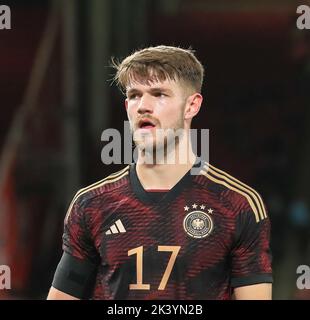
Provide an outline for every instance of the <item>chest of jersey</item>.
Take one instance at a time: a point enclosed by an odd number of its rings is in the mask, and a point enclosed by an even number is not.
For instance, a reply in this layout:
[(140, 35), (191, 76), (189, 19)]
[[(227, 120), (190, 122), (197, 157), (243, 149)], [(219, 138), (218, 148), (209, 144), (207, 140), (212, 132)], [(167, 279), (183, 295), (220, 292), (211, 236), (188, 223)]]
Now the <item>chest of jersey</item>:
[[(115, 291), (115, 297), (122, 298), (122, 290), (131, 292), (133, 298), (145, 298), (144, 294), (148, 294), (150, 299), (167, 297), (188, 298), (189, 292), (203, 292), (207, 283), (219, 287), (216, 282), (223, 283), (228, 276), (229, 264), (229, 253), (233, 241), (234, 225), (222, 205), (209, 199), (205, 193), (199, 195), (185, 194), (180, 196), (176, 201), (169, 203), (161, 203), (146, 205), (137, 200), (130, 201), (125, 198), (120, 202), (111, 203), (103, 209), (102, 224), (96, 235), (95, 243), (101, 258), (101, 265), (103, 278), (110, 290)], [(190, 289), (195, 286), (195, 290)]]

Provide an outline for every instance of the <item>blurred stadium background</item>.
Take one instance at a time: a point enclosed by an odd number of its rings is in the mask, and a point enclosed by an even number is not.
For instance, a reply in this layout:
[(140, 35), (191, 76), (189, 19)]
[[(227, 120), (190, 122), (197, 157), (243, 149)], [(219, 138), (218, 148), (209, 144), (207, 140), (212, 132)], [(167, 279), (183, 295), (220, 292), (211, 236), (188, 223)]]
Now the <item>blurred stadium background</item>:
[(296, 267), (301, 264), (310, 265), (310, 232), (309, 191), (310, 169), (310, 31), (296, 29), (296, 7), (308, 1), (280, 0), (211, 0), (62, 0), (48, 1), (44, 0), (8, 1), (2, 4), (10, 5), (12, 17), (12, 30), (0, 30), (0, 101), (1, 105), (0, 134), (0, 265), (9, 265), (12, 273), (12, 290), (0, 290), (0, 299), (45, 299), (57, 264), (61, 254), (61, 240), (63, 221), (67, 206), (77, 189), (100, 179), (122, 166), (116, 165), (106, 166), (101, 163), (100, 155), (103, 144), (100, 139), (102, 130), (111, 127), (123, 130), (123, 122), (126, 118), (123, 106), (123, 98), (115, 86), (109, 86), (113, 71), (109, 66), (110, 56), (122, 58), (137, 48), (152, 45), (163, 44), (194, 48), (206, 69), (206, 78), (203, 89), (205, 99), (201, 114), (195, 123), (195, 128), (210, 128), (210, 162), (254, 187), (261, 193), (267, 205), (272, 222), (272, 246), (274, 258), (274, 299), (310, 299), (310, 290), (296, 290)]

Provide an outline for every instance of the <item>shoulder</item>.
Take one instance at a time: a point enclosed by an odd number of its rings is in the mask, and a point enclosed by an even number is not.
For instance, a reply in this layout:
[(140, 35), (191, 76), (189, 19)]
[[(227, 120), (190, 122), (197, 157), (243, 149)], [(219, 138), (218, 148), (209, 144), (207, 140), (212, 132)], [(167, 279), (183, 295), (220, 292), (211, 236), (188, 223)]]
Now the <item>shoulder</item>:
[(78, 191), (73, 198), (68, 209), (65, 221), (67, 219), (74, 206), (80, 207), (87, 202), (105, 193), (110, 192), (121, 187), (127, 183), (127, 179), (130, 169), (129, 165), (121, 170), (113, 173), (101, 180), (94, 183), (79, 190)]
[(268, 217), (262, 198), (258, 192), (253, 188), (237, 179), (226, 172), (219, 169), (209, 163), (205, 162), (201, 169), (199, 177), (201, 183), (207, 184), (209, 189), (213, 189), (217, 193), (221, 194), (221, 196), (225, 196), (225, 200), (229, 201), (233, 203), (237, 206), (244, 211), (252, 211), (255, 217), (256, 223)]
[(115, 172), (111, 174), (105, 178), (92, 184), (81, 189), (76, 193), (73, 200), (87, 200), (97, 196), (107, 191), (109, 191), (119, 187), (124, 183), (127, 181), (122, 178), (125, 178), (129, 173), (129, 165), (119, 171)]

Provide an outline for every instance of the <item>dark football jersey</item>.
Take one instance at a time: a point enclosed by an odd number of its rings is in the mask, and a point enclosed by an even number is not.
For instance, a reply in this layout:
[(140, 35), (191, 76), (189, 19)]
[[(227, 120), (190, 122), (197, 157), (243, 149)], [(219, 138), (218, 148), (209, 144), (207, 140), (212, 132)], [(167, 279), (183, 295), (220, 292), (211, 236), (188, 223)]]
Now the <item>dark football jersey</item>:
[(257, 192), (241, 182), (205, 162), (198, 175), (191, 175), (190, 171), (168, 192), (157, 199), (144, 190), (137, 176), (135, 164), (130, 165), (105, 179), (79, 191), (75, 196), (66, 214), (63, 241), (63, 248), (66, 253), (76, 258), (97, 264), (97, 274), (91, 299), (230, 299), (234, 287), (263, 283), (272, 281), (269, 243), (270, 223), (262, 199)]

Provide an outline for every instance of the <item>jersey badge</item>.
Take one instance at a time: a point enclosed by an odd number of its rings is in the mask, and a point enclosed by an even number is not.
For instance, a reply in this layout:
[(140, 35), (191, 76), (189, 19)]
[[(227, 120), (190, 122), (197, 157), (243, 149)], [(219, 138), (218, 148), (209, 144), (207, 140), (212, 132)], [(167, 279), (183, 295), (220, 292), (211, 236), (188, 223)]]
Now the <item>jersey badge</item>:
[[(191, 207), (196, 210), (187, 213), (183, 221), (183, 227), (186, 233), (190, 236), (194, 238), (203, 238), (209, 236), (213, 229), (213, 221), (211, 216), (214, 210), (211, 208), (207, 208), (206, 206), (202, 205), (193, 204)], [(191, 208), (187, 206), (184, 207), (185, 212), (188, 212)]]

